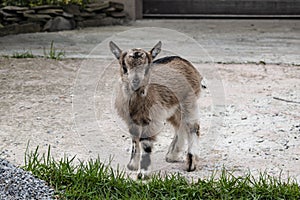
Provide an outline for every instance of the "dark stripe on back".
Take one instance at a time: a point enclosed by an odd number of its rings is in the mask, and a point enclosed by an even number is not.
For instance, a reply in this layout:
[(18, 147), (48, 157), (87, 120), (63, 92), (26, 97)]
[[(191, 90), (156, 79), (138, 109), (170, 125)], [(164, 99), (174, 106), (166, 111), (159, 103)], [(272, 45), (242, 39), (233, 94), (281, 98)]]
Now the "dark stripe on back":
[(164, 57), (153, 61), (153, 63), (158, 64), (164, 64), (170, 62), (175, 59), (183, 59), (178, 56), (166, 56), (168, 57)]

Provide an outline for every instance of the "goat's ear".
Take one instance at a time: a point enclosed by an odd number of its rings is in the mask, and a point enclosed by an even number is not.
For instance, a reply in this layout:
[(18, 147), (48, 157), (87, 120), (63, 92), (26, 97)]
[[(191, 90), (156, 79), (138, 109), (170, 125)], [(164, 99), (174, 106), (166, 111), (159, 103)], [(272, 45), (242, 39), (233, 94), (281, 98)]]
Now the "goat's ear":
[(152, 57), (153, 58), (154, 58), (161, 52), (161, 48), (162, 44), (160, 40), (152, 49), (150, 52), (150, 53)]
[(122, 51), (114, 42), (110, 41), (109, 44), (110, 49), (113, 54), (114, 54), (117, 59), (119, 59), (121, 55)]

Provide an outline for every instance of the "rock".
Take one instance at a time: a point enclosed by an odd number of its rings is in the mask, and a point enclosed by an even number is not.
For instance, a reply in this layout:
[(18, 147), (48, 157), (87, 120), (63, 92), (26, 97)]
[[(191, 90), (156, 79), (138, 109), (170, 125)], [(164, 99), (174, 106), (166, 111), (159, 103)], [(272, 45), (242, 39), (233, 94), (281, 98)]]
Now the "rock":
[(85, 20), (86, 19), (80, 16), (75, 16), (74, 19), (77, 23), (78, 25), (78, 22), (81, 22)]
[(17, 167), (10, 163), (6, 160), (0, 158), (0, 195), (1, 199), (53, 199), (54, 195), (54, 191), (46, 182), (36, 178), (31, 173)]
[(22, 15), (25, 13), (30, 14), (32, 14), (36, 12), (33, 10), (28, 10), (30, 9), (26, 10), (17, 11), (17, 14)]
[(10, 22), (18, 22), (22, 21), (22, 18), (18, 17), (8, 17), (10, 18), (5, 18), (5, 21)]
[(72, 4), (68, 4), (70, 5), (67, 5), (64, 7), (64, 11), (68, 13), (71, 13), (76, 16), (79, 15), (80, 15), (81, 11), (80, 13), (80, 6), (78, 5)]
[(126, 17), (126, 13), (123, 11), (119, 12), (110, 12), (109, 15), (115, 18), (122, 18)]
[(24, 17), (28, 18), (28, 21), (42, 22), (46, 22), (47, 20), (51, 19), (51, 16), (50, 15), (42, 14), (30, 14), (24, 13)]
[(25, 24), (15, 24), (6, 26), (2, 28), (0, 28), (0, 36), (3, 36), (11, 34), (25, 33), (29, 33), (38, 32), (41, 30), (40, 25), (35, 23), (29, 23)]
[(24, 7), (12, 6), (6, 6), (2, 8), (2, 10), (7, 11), (11, 11), (15, 12), (20, 11), (24, 11), (30, 9), (28, 7)]
[(79, 14), (80, 17), (89, 18), (89, 17), (93, 17), (97, 14), (93, 12), (83, 12)]
[(106, 13), (116, 12), (117, 11), (114, 7), (110, 7), (106, 9), (103, 11)]
[(96, 14), (93, 18), (94, 19), (102, 19), (106, 17), (107, 15), (104, 13), (98, 13), (100, 14)]
[(45, 9), (41, 10), (38, 10), (37, 13), (42, 14), (55, 15), (62, 14), (64, 12), (63, 9)]
[(40, 6), (37, 6), (31, 7), (31, 9), (36, 10), (51, 9), (62, 9), (62, 7), (61, 6), (51, 5), (44, 5)]
[(0, 10), (0, 15), (4, 17), (14, 17), (18, 16), (18, 15), (14, 13), (10, 13), (3, 11), (5, 10)]
[(259, 139), (255, 142), (260, 143), (264, 142), (264, 139)]
[(45, 25), (43, 30), (46, 31), (51, 31), (49, 32), (58, 31), (67, 30), (71, 30), (75, 28), (75, 24), (74, 20), (69, 20), (63, 17), (59, 16), (52, 19), (50, 19)]
[[(40, 25), (44, 25), (43, 30), (46, 31), (54, 31), (69, 30), (73, 29), (77, 26), (82, 27), (93, 27), (97, 26), (114, 25), (124, 24), (126, 21), (126, 13), (122, 10), (124, 10), (124, 4), (120, 3), (105, 1), (92, 1), (96, 3), (91, 3), (87, 4), (85, 8), (72, 4), (62, 7), (63, 6), (49, 5), (38, 6), (27, 8), (29, 7), (7, 6), (0, 9), (0, 23), (6, 26), (10, 24), (16, 23), (23, 24), (30, 24), (32, 21), (38, 24), (32, 29), (40, 30)], [(12, 33), (19, 33), (19, 26), (8, 26), (0, 35), (4, 35)], [(29, 32), (33, 32), (30, 29)]]
[(74, 15), (66, 12), (63, 12), (61, 16), (65, 17), (66, 18), (74, 18)]
[(246, 120), (247, 118), (247, 116), (241, 116), (241, 120)]
[(99, 19), (88, 19), (86, 20), (78, 21), (77, 26), (82, 28), (87, 27), (94, 27), (101, 26), (101, 23)]
[(87, 8), (85, 10), (89, 12), (93, 12), (100, 11), (106, 9), (110, 7), (110, 3), (107, 1), (102, 2), (89, 4), (86, 5)]
[(118, 18), (106, 17), (102, 19), (88, 19), (77, 23), (78, 27), (95, 27), (100, 26), (115, 25), (119, 25), (124, 24), (125, 20), (122, 18)]
[(116, 2), (110, 2), (110, 7), (116, 8), (114, 9), (117, 11), (123, 11), (124, 9), (124, 4)]
[(34, 14), (36, 12), (33, 10), (25, 10), (27, 11), (22, 11), (21, 15), (22, 14), (24, 17), (24, 14)]

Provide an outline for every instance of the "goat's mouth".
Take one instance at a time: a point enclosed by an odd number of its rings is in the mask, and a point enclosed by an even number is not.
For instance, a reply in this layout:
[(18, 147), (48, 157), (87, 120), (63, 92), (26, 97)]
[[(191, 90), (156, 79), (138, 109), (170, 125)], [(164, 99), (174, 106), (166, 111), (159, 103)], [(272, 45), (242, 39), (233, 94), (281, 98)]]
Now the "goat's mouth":
[(138, 91), (140, 87), (139, 83), (138, 85), (132, 84), (131, 85), (131, 89), (134, 91)]

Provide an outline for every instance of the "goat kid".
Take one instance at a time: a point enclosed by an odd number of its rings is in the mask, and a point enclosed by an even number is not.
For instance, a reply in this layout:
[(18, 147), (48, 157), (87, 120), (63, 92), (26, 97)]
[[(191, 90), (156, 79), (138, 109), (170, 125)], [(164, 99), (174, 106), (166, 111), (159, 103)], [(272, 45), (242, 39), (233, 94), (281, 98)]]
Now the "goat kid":
[(188, 144), (186, 166), (187, 171), (194, 171), (196, 168), (196, 163), (198, 159), (198, 152), (197, 150), (200, 133), (199, 118), (199, 112), (197, 103), (200, 93), (202, 77), (189, 61), (177, 56), (164, 57), (156, 60), (153, 59), (161, 52), (161, 42), (158, 42), (150, 52), (138, 48), (122, 51), (112, 40), (109, 44), (111, 51), (118, 60), (120, 65), (120, 77), (115, 102), (115, 106), (119, 116), (125, 121), (127, 125), (132, 138), (132, 151), (130, 161), (127, 166), (129, 170), (139, 171), (139, 179), (148, 174), (151, 162), (151, 154), (154, 141), (162, 126), (164, 121), (168, 121), (174, 128), (175, 134), (168, 151), (166, 158), (166, 162), (178, 162), (186, 140)]

